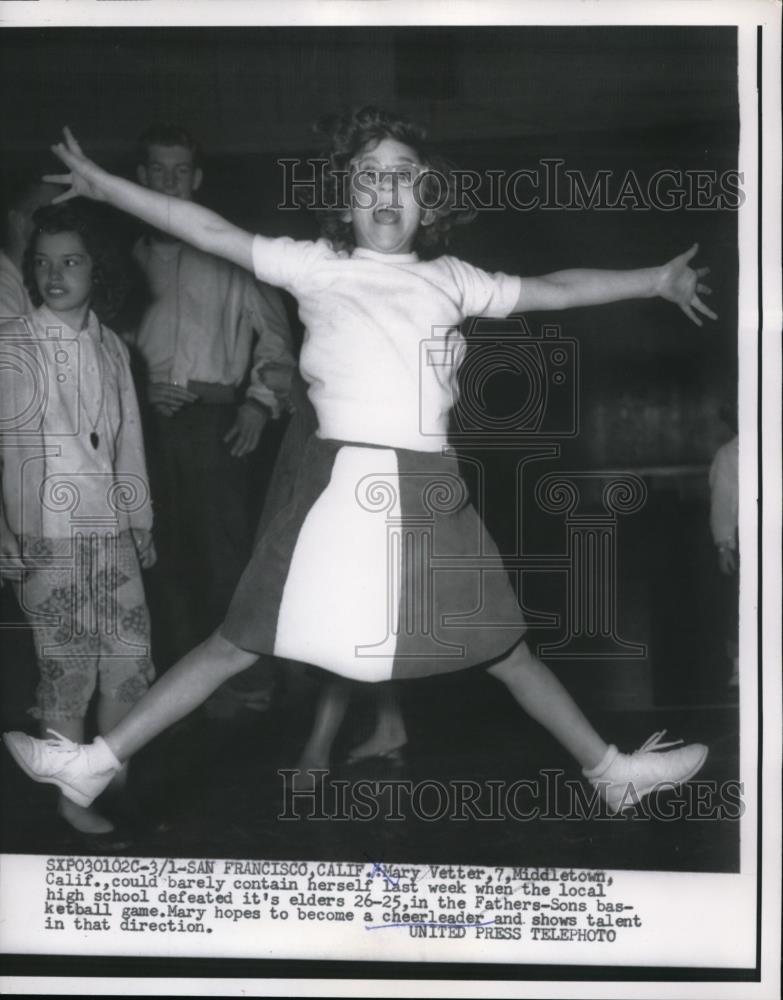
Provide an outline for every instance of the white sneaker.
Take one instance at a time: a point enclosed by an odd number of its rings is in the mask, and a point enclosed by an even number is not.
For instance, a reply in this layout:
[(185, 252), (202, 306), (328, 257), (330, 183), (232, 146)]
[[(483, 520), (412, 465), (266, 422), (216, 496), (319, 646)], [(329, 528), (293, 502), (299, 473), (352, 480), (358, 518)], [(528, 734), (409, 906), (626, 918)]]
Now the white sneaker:
[(77, 744), (49, 729), (56, 739), (37, 739), (21, 732), (11, 732), (3, 734), (3, 741), (16, 762), (29, 777), (38, 782), (54, 784), (60, 788), (64, 796), (79, 806), (86, 807), (106, 788), (121, 766), (106, 743), (99, 737), (90, 745)]
[(679, 749), (666, 749), (683, 744), (682, 740), (666, 743), (660, 742), (667, 730), (654, 733), (637, 751), (631, 754), (621, 754), (614, 745), (610, 746), (603, 760), (594, 769), (585, 769), (583, 773), (604, 798), (610, 813), (614, 814), (633, 807), (655, 789), (671, 789), (690, 779), (701, 769), (708, 755), (708, 748), (701, 744), (684, 745)]

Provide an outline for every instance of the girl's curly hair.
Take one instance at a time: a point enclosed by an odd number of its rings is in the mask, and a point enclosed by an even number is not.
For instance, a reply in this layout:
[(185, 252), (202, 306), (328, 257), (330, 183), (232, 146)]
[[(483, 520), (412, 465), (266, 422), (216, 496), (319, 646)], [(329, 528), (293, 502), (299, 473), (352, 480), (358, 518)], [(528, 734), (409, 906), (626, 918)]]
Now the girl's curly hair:
[(430, 147), (424, 129), (408, 120), (372, 106), (366, 106), (356, 112), (327, 120), (319, 124), (318, 129), (330, 138), (330, 147), (324, 155), (326, 161), (316, 183), (316, 200), (315, 209), (323, 235), (330, 241), (335, 250), (353, 250), (355, 244), (352, 224), (344, 218), (350, 203), (348, 179), (352, 160), (364, 149), (375, 146), (385, 138), (392, 138), (413, 148), (428, 171), (417, 184), (420, 203), (431, 210), (432, 223), (419, 226), (414, 249), (421, 250), (447, 244), (449, 232), (454, 225), (468, 222), (476, 215), (475, 210), (458, 205), (454, 166)]
[(92, 261), (92, 291), (90, 307), (102, 322), (109, 323), (121, 312), (131, 287), (131, 281), (127, 262), (116, 241), (110, 237), (107, 223), (96, 206), (78, 200), (39, 208), (32, 216), (34, 228), (25, 252), (23, 262), (23, 277), (33, 305), (40, 306), (43, 301), (35, 280), (34, 261), (39, 237), (43, 234), (53, 235), (65, 232), (75, 232), (80, 236)]

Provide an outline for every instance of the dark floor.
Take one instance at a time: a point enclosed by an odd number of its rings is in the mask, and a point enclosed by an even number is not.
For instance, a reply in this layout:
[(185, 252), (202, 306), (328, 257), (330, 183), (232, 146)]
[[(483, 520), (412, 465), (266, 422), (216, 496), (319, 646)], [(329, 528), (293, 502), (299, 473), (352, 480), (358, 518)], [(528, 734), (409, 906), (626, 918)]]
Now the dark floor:
[[(107, 850), (140, 856), (158, 856), (465, 863), (488, 865), (552, 865), (644, 870), (738, 871), (739, 824), (731, 819), (634, 815), (630, 818), (558, 818), (571, 802), (563, 781), (578, 782), (578, 772), (558, 744), (514, 707), (498, 684), (479, 671), (439, 680), (411, 682), (405, 687), (404, 710), (411, 738), (406, 766), (335, 767), (323, 788), (322, 797), (286, 799), (280, 769), (293, 767), (305, 737), (317, 685), (314, 679), (292, 694), (281, 684), (272, 710), (262, 713), (246, 711), (227, 724), (197, 713), (138, 755), (132, 769), (133, 837), (128, 844), (97, 849), (77, 836), (55, 816), (56, 790), (29, 782), (4, 752), (0, 771), (4, 803), (0, 833), (0, 846), (5, 853), (102, 853)], [(672, 736), (709, 744), (710, 756), (699, 780), (721, 786), (737, 776), (738, 719), (736, 707), (722, 707), (591, 713), (601, 732), (627, 750), (635, 749), (653, 731), (666, 727)], [(418, 810), (433, 819), (417, 818), (404, 789), (396, 809), (389, 789), (374, 789), (378, 818), (361, 820), (349, 785), (347, 807), (354, 803), (354, 818), (336, 819), (340, 806), (333, 780), (394, 779), (419, 786)], [(541, 782), (539, 794), (524, 788), (515, 801), (518, 811), (494, 820), (489, 781), (510, 784), (521, 779)], [(360, 690), (335, 751), (338, 762), (364, 733), (368, 705)], [(465, 808), (460, 815), (453, 790), (458, 782), (474, 782), (481, 791), (473, 814)], [(687, 801), (681, 791), (659, 801), (668, 816)], [(25, 725), (5, 702), (4, 725)], [(435, 781), (452, 790), (450, 799), (441, 799)], [(558, 782), (557, 800), (543, 797)], [(538, 818), (523, 818), (537, 805)]]
[[(231, 722), (215, 721), (199, 711), (139, 754), (130, 772), (135, 837), (121, 852), (135, 855), (460, 862), (490, 865), (542, 865), (731, 872), (739, 866), (739, 823), (709, 815), (738, 779), (739, 726), (736, 696), (729, 691), (720, 596), (703, 495), (691, 502), (660, 491), (651, 495), (642, 513), (621, 523), (617, 608), (619, 636), (642, 644), (645, 655), (635, 660), (552, 661), (552, 665), (606, 739), (629, 751), (641, 745), (654, 730), (668, 729), (667, 738), (708, 743), (711, 754), (699, 778), (701, 805), (687, 810), (687, 792), (668, 799), (668, 814), (622, 818), (563, 818), (581, 785), (576, 767), (558, 744), (516, 707), (501, 687), (480, 669), (403, 684), (403, 708), (411, 741), (404, 769), (340, 767), (348, 750), (366, 736), (372, 710), (366, 692), (358, 691), (334, 753), (335, 767), (323, 789), (322, 818), (304, 818), (311, 810), (311, 799), (286, 800), (278, 769), (294, 768), (312, 719), (314, 701), (324, 674), (280, 669), (271, 710), (262, 713), (245, 710)], [(56, 790), (27, 781), (3, 750), (0, 757), (3, 802), (0, 851), (14, 853), (101, 853), (75, 836), (55, 815)], [(36, 670), (28, 632), (11, 624), (23, 620), (8, 587), (0, 588), (0, 653), (2, 657), (2, 729), (36, 730), (27, 710), (34, 701)], [(402, 818), (383, 818), (395, 814), (390, 789), (374, 789), (377, 818), (361, 820), (370, 810), (367, 803), (348, 820), (335, 818), (343, 780), (352, 794), (359, 779), (394, 779), (418, 786), (419, 810), (436, 819), (416, 818), (404, 786), (396, 786)], [(563, 592), (561, 577), (532, 573), (525, 594), (527, 612), (557, 608)], [(515, 800), (520, 813), (493, 819), (492, 790), (520, 780), (541, 782), (536, 802), (528, 785)], [(475, 811), (463, 806), (462, 818), (448, 818), (459, 781), (477, 783)], [(530, 634), (531, 645), (556, 642), (559, 634), (540, 628)], [(549, 806), (542, 797), (559, 770), (559, 795)], [(433, 782), (442, 782), (450, 797), (441, 801)], [(547, 527), (542, 523), (535, 534), (540, 546)], [(537, 819), (520, 818), (536, 804)], [(279, 819), (288, 808), (301, 818)], [(492, 526), (503, 546), (502, 524)], [(551, 551), (560, 551), (562, 539), (554, 538)], [(736, 800), (726, 807), (736, 818)]]

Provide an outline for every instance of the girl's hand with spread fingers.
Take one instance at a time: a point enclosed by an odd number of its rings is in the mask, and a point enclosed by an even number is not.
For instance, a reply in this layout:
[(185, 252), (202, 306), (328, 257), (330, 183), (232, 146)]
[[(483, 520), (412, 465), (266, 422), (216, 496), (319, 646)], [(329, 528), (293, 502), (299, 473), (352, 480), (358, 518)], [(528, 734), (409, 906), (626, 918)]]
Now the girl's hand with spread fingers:
[(212, 211), (196, 203), (160, 193), (108, 172), (86, 157), (69, 127), (63, 129), (64, 141), (52, 146), (52, 151), (69, 169), (69, 173), (47, 175), (42, 179), (47, 182), (62, 185), (68, 189), (52, 200), (59, 203), (80, 196), (107, 203), (138, 218), (152, 227), (191, 244), (197, 249), (222, 257), (249, 271), (253, 271), (253, 235), (227, 221)]
[(104, 200), (104, 195), (101, 188), (100, 179), (104, 172), (99, 166), (85, 156), (77, 140), (67, 126), (63, 129), (64, 141), (51, 146), (52, 151), (69, 169), (71, 173), (45, 175), (42, 179), (46, 182), (66, 186), (68, 189), (53, 199), (53, 203), (57, 203), (81, 196), (96, 200)]
[(696, 242), (689, 250), (671, 260), (661, 268), (661, 277), (658, 292), (661, 297), (678, 305), (687, 316), (698, 326), (702, 326), (702, 321), (696, 314), (696, 310), (714, 321), (718, 316), (703, 303), (698, 295), (711, 295), (711, 289), (700, 280), (710, 272), (708, 266), (696, 269), (690, 267), (690, 262), (700, 249)]

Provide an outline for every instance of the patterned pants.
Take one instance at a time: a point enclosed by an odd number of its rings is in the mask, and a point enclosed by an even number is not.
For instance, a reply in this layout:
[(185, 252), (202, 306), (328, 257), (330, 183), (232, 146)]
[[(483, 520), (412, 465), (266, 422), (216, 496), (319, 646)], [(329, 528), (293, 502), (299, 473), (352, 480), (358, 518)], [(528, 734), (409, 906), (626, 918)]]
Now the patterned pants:
[(22, 551), (26, 569), (24, 580), (15, 586), (17, 598), (30, 625), (40, 674), (36, 707), (30, 711), (34, 717), (47, 721), (84, 718), (97, 685), (102, 695), (130, 706), (141, 698), (155, 677), (150, 655), (150, 625), (137, 555), (130, 530), (117, 536), (94, 532), (65, 539), (32, 538), (27, 536), (22, 539)]

